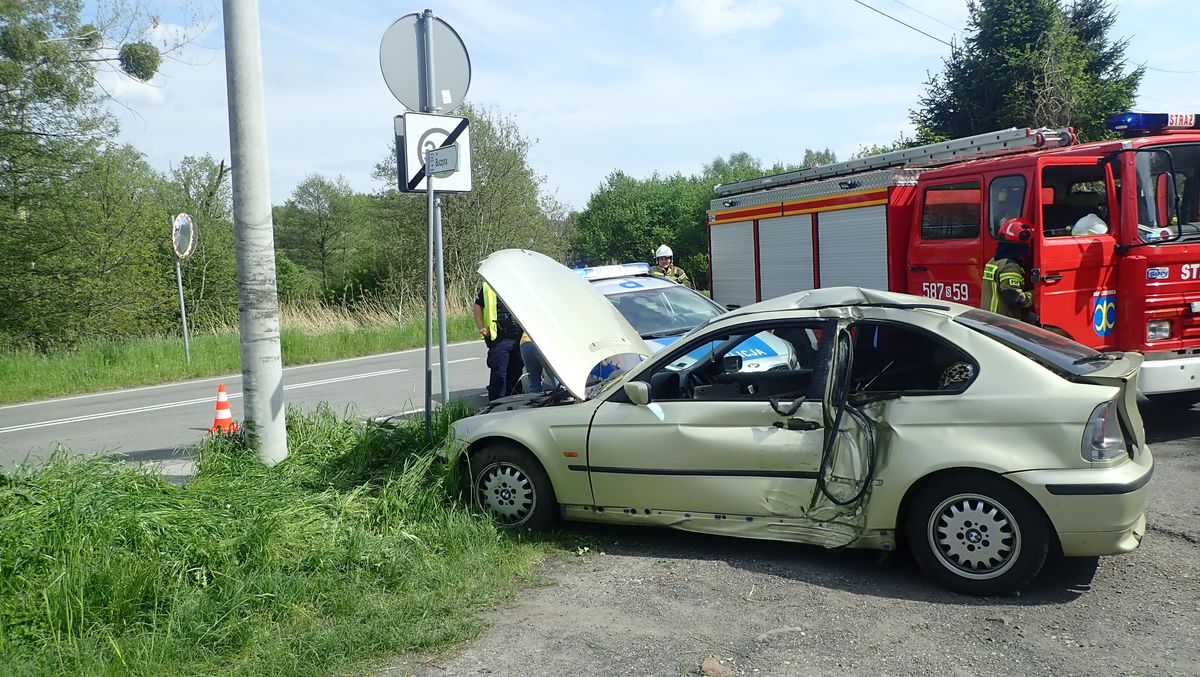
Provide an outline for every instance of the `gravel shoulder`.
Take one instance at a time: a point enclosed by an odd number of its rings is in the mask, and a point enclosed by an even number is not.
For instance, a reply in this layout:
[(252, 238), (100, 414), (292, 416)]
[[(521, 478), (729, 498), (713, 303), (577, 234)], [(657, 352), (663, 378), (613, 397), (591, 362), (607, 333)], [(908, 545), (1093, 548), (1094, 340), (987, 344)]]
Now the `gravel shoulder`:
[(599, 544), (586, 554), (547, 561), (538, 572), (549, 584), (525, 589), (486, 617), (491, 626), (477, 640), (446, 656), (407, 656), (379, 674), (472, 675), (699, 675), (704, 658), (716, 654), (722, 662), (709, 661), (707, 674), (744, 675), (1028, 675), (1200, 675), (1200, 517), (1200, 411), (1184, 412), (1147, 412), (1147, 424), (1157, 461), (1148, 510), (1150, 529), (1141, 547), (1130, 555), (1092, 560), (1056, 560), (1024, 595), (975, 599), (938, 589), (907, 556), (698, 535), (662, 529), (567, 526), (567, 532)]

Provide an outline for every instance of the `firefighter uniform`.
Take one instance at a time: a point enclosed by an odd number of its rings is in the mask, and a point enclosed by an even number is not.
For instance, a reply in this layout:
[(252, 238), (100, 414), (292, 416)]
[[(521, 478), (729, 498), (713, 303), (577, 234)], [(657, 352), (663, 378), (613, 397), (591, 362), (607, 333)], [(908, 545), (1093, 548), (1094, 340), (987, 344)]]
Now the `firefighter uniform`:
[(1023, 311), (1030, 308), (1033, 303), (1033, 294), (1025, 290), (1025, 270), (1019, 262), (1010, 258), (993, 258), (986, 263), (983, 270), (982, 301), (981, 305), (983, 309), (1019, 320), (1023, 318)]
[(653, 276), (657, 276), (666, 278), (691, 288), (691, 284), (685, 272), (679, 267), (672, 264), (665, 268), (658, 266), (652, 266), (650, 273)]
[(502, 300), (497, 296), (491, 286), (484, 282), (477, 295), (475, 305), (481, 310), (476, 315), (482, 322), (481, 332), (486, 329), (487, 336), (484, 340), (488, 350), (486, 363), (490, 370), (490, 377), (487, 389), (488, 399), (493, 400), (513, 394), (523, 370), (523, 362), (521, 357), (520, 342), (523, 330)]

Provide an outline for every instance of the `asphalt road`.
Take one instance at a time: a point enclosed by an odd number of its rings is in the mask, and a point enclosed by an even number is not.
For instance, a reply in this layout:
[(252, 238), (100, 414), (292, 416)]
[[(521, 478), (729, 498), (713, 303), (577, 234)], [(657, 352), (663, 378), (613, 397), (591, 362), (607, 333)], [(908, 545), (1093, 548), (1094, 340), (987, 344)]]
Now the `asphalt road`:
[[(16, 462), (42, 460), (59, 444), (75, 453), (90, 454), (107, 451), (123, 453), (129, 460), (161, 463), (167, 475), (186, 474), (190, 456), (186, 448), (201, 440), (214, 419), (217, 384), (226, 383), (233, 417), (240, 422), (243, 417), (241, 378), (240, 374), (137, 388), (0, 406), (0, 468), (11, 468)], [(420, 348), (395, 353), (285, 368), (283, 379), (286, 404), (307, 409), (326, 401), (338, 412), (354, 412), (365, 417), (389, 417), (422, 412), (424, 405), (424, 350)], [(476, 396), (486, 384), (485, 349), (481, 341), (448, 345), (448, 368), (452, 397)], [(433, 378), (436, 400), (438, 396), (439, 357), (435, 348)]]
[(708, 675), (872, 675), (1200, 675), (1200, 498), (1200, 411), (1155, 410), (1152, 405), (1142, 410), (1157, 464), (1147, 502), (1148, 531), (1139, 549), (1124, 556), (1050, 561), (1041, 577), (1019, 596), (975, 598), (944, 591), (929, 580), (909, 556), (700, 535), (662, 529), (563, 525), (568, 540), (591, 544), (581, 554), (549, 560), (535, 575), (536, 584), (486, 616), (492, 626), (476, 640), (449, 654), (404, 656), (377, 671), (381, 675), (696, 675), (711, 654)]

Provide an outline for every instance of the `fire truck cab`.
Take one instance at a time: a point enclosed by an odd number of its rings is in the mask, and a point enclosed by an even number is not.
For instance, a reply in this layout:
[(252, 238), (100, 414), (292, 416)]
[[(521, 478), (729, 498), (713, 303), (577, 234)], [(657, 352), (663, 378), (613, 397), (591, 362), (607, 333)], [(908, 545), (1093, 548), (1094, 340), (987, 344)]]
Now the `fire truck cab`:
[(1188, 402), (1200, 400), (1200, 128), (1194, 115), (1129, 113), (1110, 117), (1108, 128), (1125, 132), (1126, 139), (1076, 144), (1071, 130), (1013, 129), (718, 187), (707, 217), (712, 297), (726, 306), (739, 306), (793, 291), (846, 284), (876, 287), (979, 306), (982, 293), (982, 268), (995, 252), (997, 230), (1008, 218), (1021, 218), (1034, 229), (1030, 258), (1024, 262), (1035, 301), (1028, 319), (1101, 351), (1137, 351), (1147, 356), (1138, 382), (1142, 392)]

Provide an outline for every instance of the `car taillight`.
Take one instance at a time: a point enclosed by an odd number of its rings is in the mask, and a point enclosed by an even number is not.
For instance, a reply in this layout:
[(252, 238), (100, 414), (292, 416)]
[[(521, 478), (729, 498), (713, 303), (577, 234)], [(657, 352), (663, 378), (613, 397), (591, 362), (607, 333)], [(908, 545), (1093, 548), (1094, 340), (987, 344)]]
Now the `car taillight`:
[(1086, 426), (1082, 442), (1082, 455), (1084, 459), (1093, 462), (1106, 462), (1128, 455), (1128, 446), (1124, 438), (1119, 421), (1117, 402), (1111, 401), (1097, 406), (1093, 411)]

